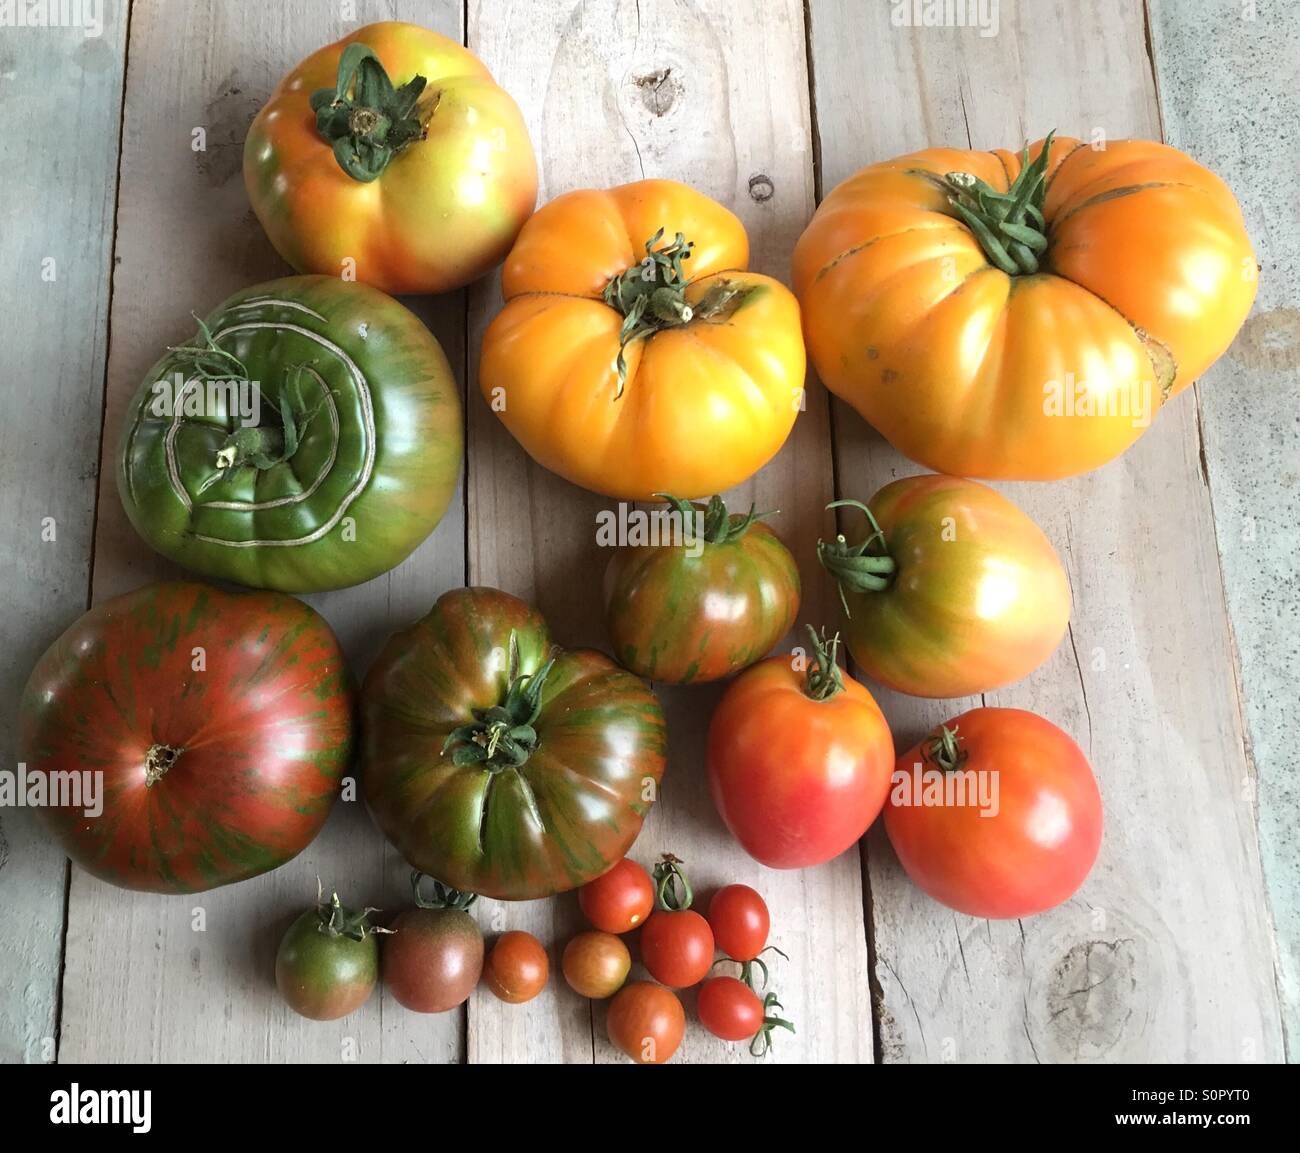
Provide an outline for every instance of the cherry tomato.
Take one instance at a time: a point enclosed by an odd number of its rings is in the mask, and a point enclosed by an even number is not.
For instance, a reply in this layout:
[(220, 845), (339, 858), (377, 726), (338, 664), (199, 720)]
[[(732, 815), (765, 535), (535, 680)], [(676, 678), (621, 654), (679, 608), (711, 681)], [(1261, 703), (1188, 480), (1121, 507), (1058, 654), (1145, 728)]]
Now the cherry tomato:
[(698, 991), (697, 1011), (700, 1022), (709, 1032), (724, 1040), (731, 1041), (749, 1040), (761, 1030), (765, 1013), (762, 1002), (750, 988), (737, 978), (729, 976), (718, 976), (705, 981)]
[(638, 1064), (666, 1063), (674, 1054), (683, 1038), (685, 1027), (685, 1014), (680, 1001), (669, 989), (647, 982), (635, 981), (622, 988), (610, 1003), (607, 1020), (607, 1030), (610, 1042)]
[(580, 995), (593, 999), (608, 998), (622, 987), (630, 971), (631, 957), (626, 945), (620, 938), (612, 934), (596, 931), (587, 931), (578, 934), (567, 943), (562, 956), (562, 971), (566, 981)]
[(527, 932), (512, 931), (503, 934), (494, 944), (485, 964), (484, 979), (494, 994), (503, 1001), (514, 1004), (527, 1002), (536, 996), (546, 985), (549, 973), (549, 961), (545, 950), (537, 938)]
[(663, 984), (673, 988), (683, 988), (697, 984), (707, 975), (714, 961), (715, 947), (713, 932), (707, 920), (690, 908), (694, 894), (680, 860), (666, 853), (654, 872), (658, 907), (647, 920), (640, 934), (640, 958), (650, 975)]
[(770, 928), (769, 910), (761, 895), (747, 885), (731, 884), (717, 891), (709, 903), (707, 918), (717, 946), (728, 958), (743, 962), (755, 959), (766, 946)]
[(604, 874), (580, 888), (578, 892), (579, 905), (584, 915), (595, 928), (607, 933), (618, 934), (627, 932), (644, 922), (654, 908), (655, 890), (649, 874), (634, 861), (625, 857)]

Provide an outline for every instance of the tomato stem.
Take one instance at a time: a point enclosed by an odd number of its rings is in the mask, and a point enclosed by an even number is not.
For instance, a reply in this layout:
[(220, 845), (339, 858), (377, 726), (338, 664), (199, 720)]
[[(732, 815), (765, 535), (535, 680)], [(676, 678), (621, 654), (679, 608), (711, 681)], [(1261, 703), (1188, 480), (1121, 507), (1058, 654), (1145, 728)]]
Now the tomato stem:
[(838, 666), (837, 657), (840, 638), (838, 632), (828, 640), (823, 627), (820, 636), (810, 623), (806, 628), (810, 641), (812, 661), (808, 665), (804, 693), (813, 701), (827, 701), (844, 689), (842, 675)]
[(1011, 277), (1039, 272), (1041, 257), (1048, 247), (1047, 230), (1043, 209), (1047, 186), (1046, 171), (1054, 131), (1048, 134), (1037, 157), (1030, 162), (1027, 142), (1023, 150), (1021, 171), (1006, 192), (999, 192), (973, 174), (962, 172), (950, 172), (939, 181), (954, 215), (968, 225), (991, 262)]
[(652, 872), (656, 888), (656, 902), (659, 908), (665, 911), (683, 911), (689, 909), (693, 902), (693, 890), (681, 860), (670, 853), (665, 853)]
[[(417, 870), (412, 870), (410, 881), (412, 888), (414, 904), (421, 909), (449, 909), (468, 910), (477, 900), (477, 894), (464, 892), (453, 888)], [(427, 878), (432, 884), (432, 895), (426, 896), (423, 891), (422, 882)]]
[(960, 747), (960, 739), (958, 735), (958, 726), (948, 727), (944, 725), (928, 741), (925, 751), (925, 757), (943, 771), (954, 772), (964, 763), (968, 755), (966, 751)]
[(777, 1028), (783, 1028), (795, 1034), (795, 1025), (790, 1021), (773, 1015), (772, 1009), (784, 1009), (774, 992), (768, 992), (763, 1000), (764, 1018), (762, 1024), (750, 1043), (750, 1054), (756, 1058), (765, 1057), (772, 1047), (772, 1031)]
[(369, 922), (369, 915), (380, 910), (371, 907), (355, 910), (343, 905), (340, 900), (336, 891), (333, 891), (329, 903), (318, 898), (317, 910), (320, 922), (317, 930), (331, 937), (344, 936), (357, 941), (364, 941), (371, 933), (390, 933), (390, 930), (374, 926)]
[(867, 504), (851, 499), (843, 499), (829, 503), (826, 508), (852, 507), (861, 511), (866, 515), (873, 531), (857, 545), (850, 545), (843, 534), (838, 534), (834, 542), (818, 541), (817, 549), (818, 559), (826, 570), (836, 579), (841, 603), (847, 617), (851, 617), (846, 590), (857, 592), (881, 592), (889, 588), (897, 568), (896, 562), (888, 552), (884, 533)]
[(415, 109), (428, 81), (419, 74), (396, 89), (374, 51), (364, 43), (354, 42), (346, 47), (340, 57), (335, 88), (321, 88), (310, 96), (310, 106), (316, 114), (317, 131), (332, 147), (339, 166), (351, 177), (363, 183), (375, 180), (396, 155), (424, 135), (425, 129)]
[(704, 542), (710, 544), (730, 543), (742, 537), (753, 522), (762, 518), (779, 514), (779, 510), (757, 512), (754, 503), (746, 514), (728, 514), (724, 500), (718, 495), (712, 496), (702, 511), (698, 504), (664, 493), (653, 494), (670, 504), (683, 518), (684, 534), (684, 543), (691, 544), (696, 538), (695, 529), (697, 513), (703, 512), (702, 538)]
[(183, 753), (185, 749), (167, 744), (153, 744), (147, 751), (145, 759), (145, 783), (147, 788), (151, 787), (161, 779), (176, 762)]

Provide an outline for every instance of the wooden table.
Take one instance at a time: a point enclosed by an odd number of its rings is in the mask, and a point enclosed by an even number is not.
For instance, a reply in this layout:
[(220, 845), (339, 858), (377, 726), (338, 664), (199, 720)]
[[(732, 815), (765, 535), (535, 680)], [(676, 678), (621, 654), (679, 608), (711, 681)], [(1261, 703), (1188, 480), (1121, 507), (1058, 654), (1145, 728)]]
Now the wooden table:
[[(1293, 80), (1300, 55), (1300, 8), (1286, 0), (1002, 0), (996, 36), (975, 29), (895, 27), (890, 0), (389, 0), (286, 0), (106, 0), (102, 37), (71, 29), (0, 29), (0, 87), (9, 126), (0, 139), (5, 408), (0, 427), (0, 642), (5, 653), (0, 732), (12, 748), (16, 696), (39, 652), (88, 605), (172, 572), (129, 528), (116, 495), (112, 455), (125, 401), (159, 351), (234, 289), (285, 272), (252, 216), (239, 172), (245, 128), (277, 79), (304, 54), (366, 21), (395, 17), (434, 26), (477, 52), (524, 109), (540, 159), (543, 196), (652, 175), (682, 178), (732, 207), (749, 228), (756, 267), (781, 277), (819, 195), (862, 164), (928, 145), (1012, 146), (1054, 127), (1073, 135), (1163, 137), (1219, 171), (1241, 196), (1263, 270), (1257, 310), (1233, 350), (1120, 461), (1070, 483), (1003, 486), (1053, 538), (1071, 577), (1075, 608), (1069, 639), (1033, 678), (986, 700), (1040, 710), (1078, 738), (1098, 771), (1108, 818), (1101, 859), (1082, 891), (1059, 910), (1018, 923), (955, 916), (908, 885), (882, 835), (821, 869), (777, 873), (757, 867), (723, 832), (704, 789), (700, 743), (717, 691), (666, 691), (672, 754), (663, 796), (633, 853), (645, 863), (669, 848), (692, 864), (701, 886), (742, 879), (764, 891), (773, 909), (778, 983), (798, 1035), (777, 1038), (777, 1061), (1279, 1061), (1300, 1035), (1300, 899), (1294, 711), (1300, 675), (1298, 452), (1300, 105)], [(312, 1024), (290, 1014), (273, 991), (272, 960), (280, 932), (323, 878), (357, 900), (391, 907), (404, 901), (406, 869), (356, 804), (340, 803), (323, 835), (292, 864), (253, 881), (190, 898), (127, 894), (73, 869), (18, 809), (0, 812), (0, 1058), (33, 1061), (611, 1061), (602, 1013), (558, 982), (523, 1008), (475, 994), (462, 1013), (416, 1017), (381, 993), (342, 1023)], [(444, 343), (470, 398), (464, 493), (431, 539), (394, 572), (356, 589), (314, 597), (362, 670), (389, 631), (424, 612), (441, 591), (466, 582), (498, 585), (538, 602), (565, 644), (601, 644), (595, 514), (606, 503), (533, 466), (477, 396), (476, 351), (500, 292), (494, 281), (449, 298), (410, 301)], [(779, 527), (805, 567), (807, 621), (833, 621), (832, 590), (810, 562), (832, 496), (866, 497), (891, 477), (919, 472), (813, 381), (794, 435), (778, 458), (733, 496), (783, 510)], [(572, 897), (518, 905), (482, 902), (484, 930), (527, 927), (557, 951), (579, 918)], [(924, 702), (880, 694), (900, 745), (973, 702)], [(750, 1060), (692, 1028), (679, 1060)]]

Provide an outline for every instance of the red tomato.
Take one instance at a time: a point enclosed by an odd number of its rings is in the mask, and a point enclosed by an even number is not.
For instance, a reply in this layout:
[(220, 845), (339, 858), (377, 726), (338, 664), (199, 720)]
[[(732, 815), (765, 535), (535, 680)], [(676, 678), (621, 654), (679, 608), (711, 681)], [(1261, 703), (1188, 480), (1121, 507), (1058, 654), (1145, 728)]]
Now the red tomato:
[(707, 975), (714, 961), (715, 945), (712, 929), (705, 918), (691, 909), (693, 892), (681, 861), (671, 854), (664, 854), (654, 873), (658, 906), (646, 922), (640, 934), (641, 960), (650, 975), (668, 987), (683, 988), (697, 984)]
[(762, 1001), (748, 986), (738, 979), (730, 976), (718, 976), (704, 982), (698, 991), (697, 1011), (700, 1022), (709, 1032), (724, 1040), (737, 1041), (752, 1039), (761, 1030), (765, 1014)]
[(524, 931), (511, 931), (503, 934), (495, 943), (486, 961), (483, 972), (484, 979), (494, 994), (503, 1001), (514, 1004), (527, 1002), (537, 996), (545, 986), (549, 975), (549, 961), (545, 950), (536, 937)]
[(751, 856), (772, 868), (803, 868), (831, 860), (854, 844), (873, 822), (887, 798), (894, 759), (893, 741), (885, 719), (868, 690), (838, 669), (835, 662), (837, 640), (825, 643), (809, 628), (814, 643), (807, 675), (795, 670), (789, 656), (776, 656), (748, 669), (734, 680), (712, 715), (707, 748), (708, 770), (714, 802), (728, 828)]
[(1102, 833), (1102, 806), (1096, 780), (1086, 758), (1072, 739), (1052, 723), (1028, 711), (1002, 708), (976, 708), (950, 721), (899, 758), (885, 819), (887, 833), (906, 872), (921, 889), (940, 902), (972, 916), (992, 918), (1023, 917), (1050, 909), (1068, 899), (1084, 881), (1097, 857)]
[(707, 917), (717, 947), (729, 958), (743, 962), (755, 959), (766, 945), (770, 927), (770, 915), (765, 901), (754, 889), (742, 884), (731, 884), (717, 891), (709, 903)]
[(568, 942), (562, 954), (562, 971), (566, 981), (575, 992), (590, 999), (603, 999), (611, 996), (624, 984), (631, 968), (631, 957), (626, 945), (616, 935), (595, 931), (581, 932)]
[(670, 990), (648, 982), (637, 981), (627, 985), (616, 994), (610, 1004), (607, 1020), (607, 1030), (610, 1042), (637, 1063), (665, 1063), (672, 1057), (681, 1042), (685, 1028), (685, 1015), (680, 1001)]
[(624, 858), (595, 880), (581, 887), (578, 892), (579, 906), (591, 925), (604, 932), (618, 934), (627, 932), (644, 922), (654, 908), (655, 890), (649, 874), (634, 861)]

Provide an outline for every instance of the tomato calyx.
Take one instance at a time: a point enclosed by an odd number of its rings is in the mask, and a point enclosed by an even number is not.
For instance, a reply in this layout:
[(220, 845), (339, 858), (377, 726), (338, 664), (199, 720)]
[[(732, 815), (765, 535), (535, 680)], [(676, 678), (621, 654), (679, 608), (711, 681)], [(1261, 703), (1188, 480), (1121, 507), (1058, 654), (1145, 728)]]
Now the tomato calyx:
[[(417, 870), (413, 870), (410, 878), (414, 904), (421, 909), (438, 910), (449, 909), (467, 911), (478, 899), (477, 894), (460, 891)], [(423, 888), (423, 883), (426, 878), (431, 882), (431, 893), (426, 895)]]
[(664, 853), (653, 871), (652, 878), (655, 884), (656, 904), (659, 909), (666, 912), (680, 912), (690, 909), (693, 902), (693, 890), (681, 860), (671, 853)]
[(145, 788), (151, 787), (163, 777), (185, 751), (183, 747), (155, 743), (147, 750), (145, 760)]
[(742, 961), (729, 957), (718, 958), (713, 967), (725, 964), (735, 964), (740, 966), (739, 979), (757, 995), (760, 987), (755, 980), (755, 973), (761, 973), (762, 988), (766, 988), (770, 981), (770, 970), (767, 964), (762, 958), (763, 953), (774, 952), (788, 962), (789, 956), (775, 945), (769, 945), (761, 950), (759, 954), (748, 960)]
[(619, 351), (616, 361), (618, 379), (615, 400), (622, 396), (626, 381), (626, 347), (663, 329), (730, 316), (753, 290), (722, 278), (693, 305), (686, 300), (686, 288), (690, 282), (682, 265), (690, 256), (694, 244), (679, 232), (673, 241), (656, 250), (665, 233), (661, 227), (645, 244), (646, 257), (611, 279), (603, 290), (603, 301), (623, 316)]
[(329, 902), (322, 900), (322, 892), (318, 877), (318, 897), (317, 912), (319, 920), (317, 931), (331, 937), (346, 937), (355, 941), (365, 941), (369, 935), (376, 933), (392, 933), (388, 929), (374, 925), (369, 921), (370, 914), (380, 911), (372, 906), (357, 911), (342, 904), (336, 891), (332, 892)]
[(897, 568), (895, 560), (888, 552), (884, 534), (869, 507), (861, 502), (849, 498), (830, 502), (825, 508), (853, 507), (861, 511), (866, 515), (873, 531), (860, 543), (851, 546), (843, 534), (838, 534), (833, 542), (818, 540), (817, 553), (820, 563), (836, 580), (842, 606), (847, 616), (852, 617), (845, 589), (857, 592), (881, 592), (889, 588)]
[(924, 750), (925, 759), (944, 772), (955, 772), (964, 764), (968, 756), (967, 750), (961, 748), (957, 725), (950, 727), (943, 725), (928, 741)]
[(739, 540), (756, 520), (778, 514), (779, 510), (758, 512), (752, 503), (747, 514), (729, 514), (721, 495), (715, 495), (710, 498), (702, 513), (702, 525), (699, 519), (701, 511), (697, 504), (659, 491), (653, 495), (669, 503), (683, 518), (683, 543), (689, 545), (700, 539), (706, 544), (724, 544)]
[(498, 705), (473, 710), (475, 721), (453, 729), (444, 741), (442, 753), (452, 750), (453, 763), (457, 766), (479, 765), (491, 771), (521, 767), (537, 746), (538, 736), (534, 725), (541, 712), (544, 683), (554, 664), (554, 657), (533, 673), (520, 674), (518, 640), (512, 629), (510, 644), (507, 693)]
[(808, 698), (815, 701), (827, 701), (843, 690), (843, 677), (838, 665), (838, 650), (840, 639), (838, 632), (827, 640), (824, 626), (820, 634), (811, 624), (805, 626), (810, 640), (811, 660), (808, 665), (803, 692)]
[(375, 180), (393, 158), (413, 142), (423, 138), (425, 129), (415, 109), (428, 81), (422, 74), (395, 88), (378, 58), (370, 46), (355, 42), (345, 48), (339, 60), (336, 87), (319, 89), (309, 97), (319, 135), (331, 146), (339, 166), (352, 178), (364, 183)]
[(793, 1034), (796, 1030), (794, 1024), (789, 1020), (773, 1015), (772, 1010), (784, 1008), (774, 992), (768, 992), (763, 999), (764, 1018), (758, 1031), (750, 1041), (749, 1052), (756, 1058), (763, 1058), (772, 1050), (772, 1031), (777, 1028), (784, 1028)]
[(972, 174), (963, 172), (948, 173), (941, 181), (954, 214), (968, 225), (991, 262), (1010, 276), (1038, 273), (1042, 255), (1048, 247), (1046, 220), (1042, 211), (1046, 193), (1046, 170), (1053, 134), (1047, 134), (1039, 155), (1030, 162), (1027, 142), (1023, 149), (1021, 171), (1004, 194)]

